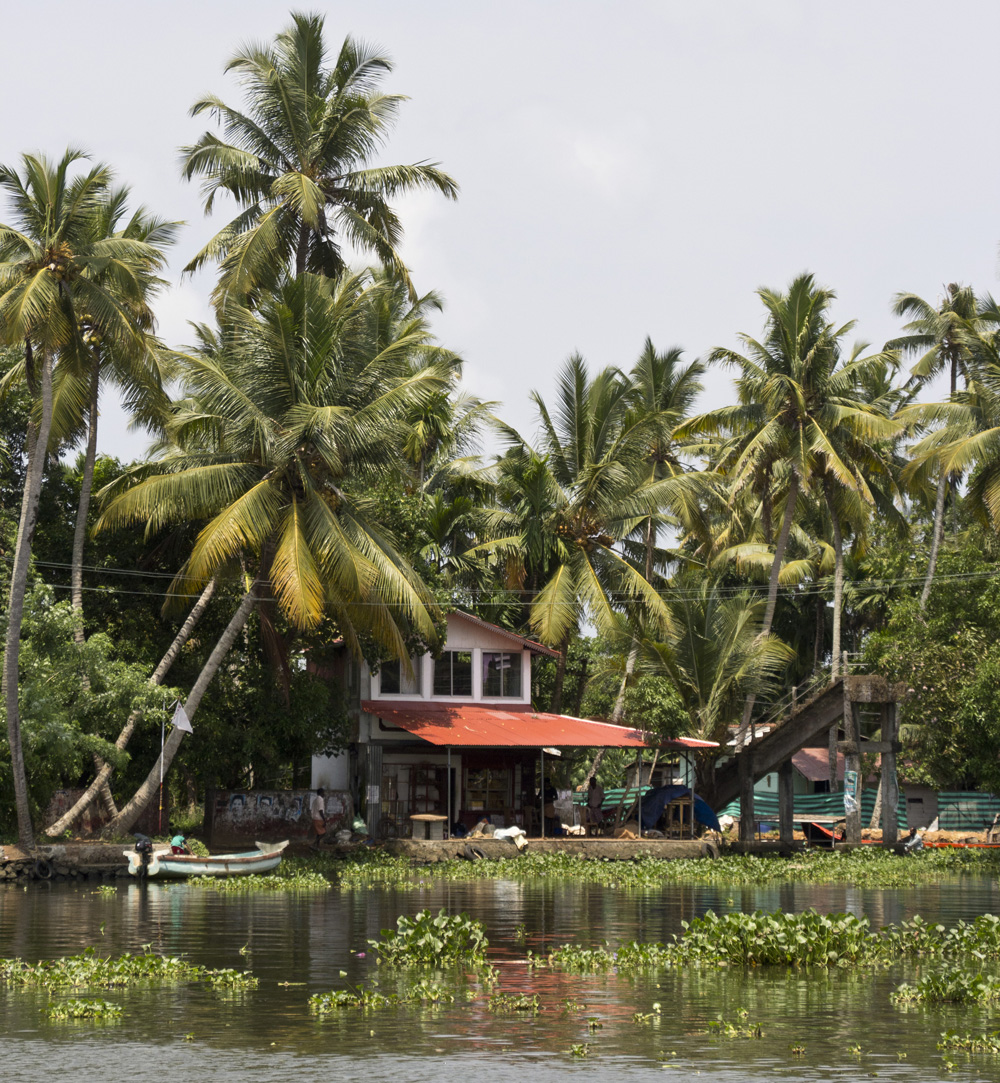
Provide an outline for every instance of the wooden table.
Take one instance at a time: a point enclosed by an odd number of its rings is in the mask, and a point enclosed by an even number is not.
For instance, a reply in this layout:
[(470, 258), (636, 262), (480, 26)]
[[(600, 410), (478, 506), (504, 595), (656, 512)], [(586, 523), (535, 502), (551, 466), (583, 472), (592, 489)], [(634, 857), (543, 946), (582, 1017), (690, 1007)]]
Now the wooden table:
[(409, 817), (413, 823), (412, 834), (413, 839), (436, 840), (444, 840), (444, 825), (447, 820), (445, 815), (422, 813), (420, 814), (413, 814)]

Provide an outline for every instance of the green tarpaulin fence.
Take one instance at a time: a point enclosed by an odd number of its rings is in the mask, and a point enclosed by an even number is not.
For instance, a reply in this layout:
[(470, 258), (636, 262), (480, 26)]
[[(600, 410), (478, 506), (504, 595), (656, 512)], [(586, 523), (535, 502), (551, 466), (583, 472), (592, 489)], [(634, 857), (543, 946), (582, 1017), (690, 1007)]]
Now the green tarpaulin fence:
[[(844, 817), (843, 791), (832, 793), (794, 795), (794, 812), (796, 820), (812, 816), (823, 817)], [(778, 794), (763, 794), (756, 792), (754, 798), (754, 816), (757, 821), (778, 824)], [(875, 789), (864, 789), (861, 796), (862, 824), (867, 827), (874, 809), (876, 794)], [(898, 822), (900, 830), (907, 830), (906, 801), (902, 792), (897, 805)], [(718, 814), (739, 818), (740, 812), (739, 800), (728, 803)]]
[(959, 792), (940, 792), (938, 796), (939, 826), (940, 830), (957, 831), (981, 831), (992, 824), (995, 816), (1000, 812), (1000, 797), (990, 794), (957, 791)]

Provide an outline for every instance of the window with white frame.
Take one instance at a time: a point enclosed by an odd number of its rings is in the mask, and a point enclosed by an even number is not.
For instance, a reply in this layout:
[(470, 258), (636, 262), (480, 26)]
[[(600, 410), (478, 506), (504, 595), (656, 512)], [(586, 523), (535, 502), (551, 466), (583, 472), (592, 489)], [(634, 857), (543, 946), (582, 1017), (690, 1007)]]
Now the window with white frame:
[(446, 651), (434, 662), (434, 674), (433, 695), (440, 696), (471, 697), (473, 693), (472, 682), (472, 651)]
[(411, 672), (407, 673), (399, 660), (385, 661), (380, 668), (380, 695), (420, 695), (420, 674), (419, 659), (410, 659)]
[(483, 663), (483, 676), (482, 695), (487, 698), (520, 698), (522, 693), (522, 657), (521, 653), (491, 652), (484, 651), (482, 655)]

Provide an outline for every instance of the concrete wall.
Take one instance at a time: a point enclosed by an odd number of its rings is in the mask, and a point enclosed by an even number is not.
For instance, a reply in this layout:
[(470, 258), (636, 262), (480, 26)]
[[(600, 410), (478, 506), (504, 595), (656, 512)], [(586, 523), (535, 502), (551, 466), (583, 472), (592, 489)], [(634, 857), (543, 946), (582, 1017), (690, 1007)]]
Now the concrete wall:
[[(307, 810), (314, 792), (306, 790), (284, 790), (280, 791), (216, 791), (207, 796), (204, 833), (207, 844), (214, 847), (230, 843), (251, 843), (257, 840), (272, 841), (308, 838), (312, 824)], [(349, 827), (353, 816), (353, 805), (349, 794), (342, 791), (328, 791), (326, 795), (326, 811), (328, 830), (332, 832), (343, 826)]]
[[(151, 836), (165, 833), (170, 826), (170, 814), (169, 791), (164, 787), (163, 800), (164, 804), (161, 818), (158, 797), (157, 795), (138, 818), (133, 830)], [(43, 816), (42, 827), (46, 828), (62, 817), (84, 793), (84, 788), (55, 790)], [(72, 830), (73, 835), (91, 835), (97, 833), (109, 821), (98, 798), (87, 810)], [(158, 830), (162, 818), (162, 831)]]

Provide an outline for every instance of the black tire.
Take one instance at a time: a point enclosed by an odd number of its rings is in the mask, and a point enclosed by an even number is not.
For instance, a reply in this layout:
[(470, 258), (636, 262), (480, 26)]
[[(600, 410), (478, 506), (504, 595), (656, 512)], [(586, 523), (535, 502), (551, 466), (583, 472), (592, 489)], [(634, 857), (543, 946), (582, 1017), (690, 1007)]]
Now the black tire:
[(54, 868), (49, 860), (39, 857), (34, 864), (34, 872), (35, 878), (42, 880), (52, 880), (54, 873)]
[(467, 844), (464, 849), (463, 856), (466, 860), (475, 861), (485, 859), (486, 855), (484, 851), (479, 847), (471, 844)]

